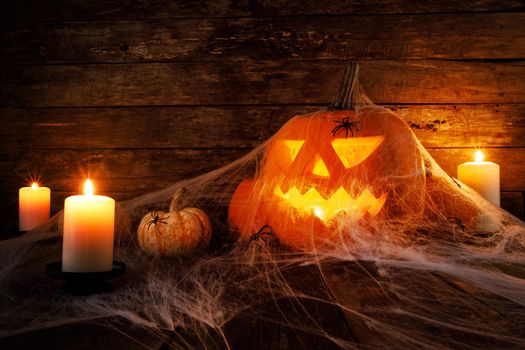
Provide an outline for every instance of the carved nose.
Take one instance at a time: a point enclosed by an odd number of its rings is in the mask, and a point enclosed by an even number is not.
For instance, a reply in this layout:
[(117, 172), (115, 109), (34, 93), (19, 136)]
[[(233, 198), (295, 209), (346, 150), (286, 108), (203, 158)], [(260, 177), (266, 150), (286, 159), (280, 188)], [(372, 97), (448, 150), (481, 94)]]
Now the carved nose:
[(313, 165), (312, 169), (311, 174), (315, 176), (325, 177), (329, 177), (331, 175), (330, 174), (326, 165), (319, 154), (316, 154)]

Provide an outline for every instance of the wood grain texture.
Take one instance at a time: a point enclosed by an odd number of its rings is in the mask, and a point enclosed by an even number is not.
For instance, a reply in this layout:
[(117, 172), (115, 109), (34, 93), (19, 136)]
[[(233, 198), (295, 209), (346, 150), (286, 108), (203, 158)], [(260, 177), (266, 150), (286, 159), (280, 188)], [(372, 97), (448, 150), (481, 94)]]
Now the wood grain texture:
[[(275, 133), (286, 121), (296, 115), (323, 110), (323, 105), (269, 106), (219, 106), (215, 107), (197, 106), (97, 108), (0, 108), (0, 116), (8, 128), (0, 128), (0, 148), (8, 152), (11, 148), (36, 149), (100, 149), (123, 148), (246, 148), (255, 147)], [(425, 147), (525, 147), (525, 104), (498, 104), (459, 105), (394, 105), (386, 106), (407, 122)]]
[(83, 20), (102, 19), (173, 18), (202, 17), (261, 16), (315, 15), (324, 14), (331, 14), (335, 15), (356, 13), (360, 14), (427, 13), (438, 13), (443, 12), (458, 13), (462, 12), (513, 11), (525, 11), (525, 4), (519, 0), (476, 0), (467, 2), (458, 0), (439, 1), (425, 0), (421, 1), (401, 0), (385, 0), (365, 1), (343, 0), (326, 1), (306, 0), (242, 0), (238, 1), (228, 0), (205, 0), (189, 1), (179, 0), (175, 1), (167, 0), (98, 0), (86, 1), (76, 0), (72, 1), (64, 0), (55, 1), (45, 0), (23, 0), (15, 2), (9, 2), (3, 5), (3, 15), (6, 20), (15, 21)]
[(437, 58), (458, 59), (513, 59), (525, 57), (525, 29), (525, 13), (491, 13), (487, 14), (476, 14), (442, 15), (342, 16), (239, 18), (169, 20), (113, 21), (18, 24), (0, 34), (0, 60), (9, 63), (72, 63), (164, 61), (278, 59), (423, 59)]
[[(320, 61), (264, 61), (226, 62), (220, 65), (209, 62), (190, 62), (135, 64), (105, 64), (38, 66), (21, 66), (11, 67), (0, 76), (0, 106), (122, 106), (141, 105), (264, 104), (331, 103), (336, 93), (345, 62), (324, 60)], [(494, 63), (430, 61), (364, 61), (361, 65), (361, 81), (370, 98), (378, 104), (397, 103), (483, 103), (489, 101), (493, 103), (525, 102), (525, 65), (521, 62)]]
[(394, 112), (407, 122), (418, 138), (426, 148), (455, 147), (466, 147), (470, 148), (485, 147), (523, 147), (525, 143), (525, 106), (520, 104), (480, 104), (476, 105), (420, 105), (394, 106), (390, 107)]
[[(316, 266), (296, 266), (292, 263), (280, 268), (283, 277), (275, 276), (276, 279), (284, 278), (290, 291), (295, 291), (295, 295), (308, 296), (297, 298), (284, 296), (263, 305), (254, 305), (254, 310), (247, 310), (250, 315), (241, 315), (230, 322), (225, 329), (225, 335), (230, 342), (231, 349), (262, 349), (266, 350), (281, 349), (340, 349), (340, 343), (356, 345), (352, 330), (348, 328), (343, 314), (335, 304), (319, 302), (319, 300), (333, 300)], [(297, 325), (315, 328), (320, 327), (325, 330), (326, 334), (318, 334), (307, 332)], [(332, 341), (336, 339), (340, 342)]]
[[(386, 304), (392, 303), (390, 295), (386, 295), (376, 282), (378, 275), (376, 266), (372, 263), (357, 261), (344, 264), (323, 264), (319, 266), (326, 285), (334, 300), (341, 306), (347, 322), (355, 334), (356, 339), (359, 344), (366, 344), (370, 348), (381, 348), (388, 340), (379, 332), (375, 331), (373, 326), (368, 321), (366, 315), (366, 308), (382, 307)], [(346, 281), (352, 281), (352, 287), (345, 286)]]
[(65, 341), (70, 339), (74, 339), (74, 349), (78, 350), (101, 349), (122, 349), (131, 350), (160, 349), (166, 340), (161, 335), (159, 331), (149, 330), (144, 328), (140, 328), (122, 320), (106, 319), (108, 326), (112, 321), (111, 326), (104, 327), (100, 325), (94, 325), (86, 322), (70, 324), (66, 327), (55, 327), (5, 338), (0, 338), (0, 346), (2, 349), (19, 350), (40, 350), (44, 349), (67, 350), (72, 348), (72, 341)]
[[(56, 1), (50, 0), (24, 0), (20, 2), (11, 2), (2, 9), (6, 20), (15, 21), (69, 21), (73, 20), (126, 19), (168, 18), (245, 16), (251, 13), (249, 0), (198, 0), (192, 1), (178, 0), (174, 1), (168, 0), (95, 0), (91, 1), (75, 0), (60, 0)], [(486, 6), (500, 7), (494, 0)], [(509, 2), (508, 6), (515, 8), (518, 4)]]
[[(464, 348), (466, 344), (475, 348), (490, 348), (499, 349), (516, 347), (511, 340), (494, 337), (484, 332), (467, 332), (464, 327), (451, 326), (459, 320), (470, 322), (480, 322), (485, 325), (496, 326), (519, 333), (520, 327), (515, 321), (507, 317), (502, 317), (497, 308), (486, 301), (488, 299), (495, 302), (505, 303), (508, 308), (522, 309), (519, 304), (491, 293), (464, 279), (456, 279), (453, 274), (426, 271), (423, 275), (419, 269), (403, 268), (392, 266), (377, 266), (374, 262), (357, 261), (331, 264), (320, 264), (320, 268), (335, 302), (347, 308), (343, 308), (347, 321), (356, 332), (358, 343), (367, 344), (366, 348), (382, 348), (387, 343), (389, 349), (406, 349), (416, 347)], [(432, 305), (432, 311), (439, 315), (454, 309), (454, 320), (450, 326), (435, 327), (436, 321), (431, 313), (426, 317), (415, 316), (423, 312), (418, 302), (411, 299), (417, 295), (418, 300), (440, 300)], [(385, 337), (385, 329), (396, 331), (396, 337)], [(426, 344), (427, 339), (431, 339), (431, 346)], [(469, 301), (468, 305), (464, 302), (467, 297)]]
[(470, 13), (474, 12), (519, 11), (523, 9), (525, 5), (522, 1), (505, 1), (475, 0), (466, 2), (457, 0), (438, 1), (426, 0), (419, 1), (401, 0), (387, 0), (365, 1), (343, 0), (328, 1), (306, 0), (261, 0), (253, 2), (252, 8), (255, 13), (267, 15), (289, 15), (300, 14), (317, 15), (324, 14), (371, 13), (391, 14), (394, 13), (437, 13), (444, 12), (451, 13), (466, 12)]
[(40, 108), (22, 109), (14, 108), (0, 109), (1, 118), (11, 127), (7, 129), (0, 129), (0, 148), (6, 149), (21, 147), (27, 149), (42, 148), (46, 149), (67, 148), (75, 149), (126, 148), (217, 148), (255, 147), (274, 133), (292, 116), (307, 111), (313, 111), (320, 108), (309, 106), (265, 106), (183, 107), (134, 107), (112, 108)]
[(185, 178), (193, 177), (215, 169), (231, 162), (249, 151), (245, 149), (142, 149), (138, 150), (33, 150), (29, 152), (19, 150), (3, 156), (0, 160), (0, 167), (11, 170), (3, 175), (4, 183), (0, 183), (0, 190), (21, 187), (5, 184), (12, 175), (15, 184), (25, 185), (31, 177), (40, 177), (43, 183), (58, 191), (68, 191), (81, 192), (82, 180), (89, 176), (96, 181), (97, 192), (104, 193), (109, 191), (126, 192), (148, 192), (165, 187)]
[[(52, 207), (54, 214), (62, 209), (65, 197), (79, 192), (82, 179), (89, 175), (95, 179), (97, 191), (121, 201), (145, 194), (220, 167), (242, 156), (271, 135), (293, 115), (318, 110), (333, 101), (346, 60), (361, 61), (361, 80), (372, 101), (393, 108), (409, 125), (440, 165), (455, 177), (457, 164), (472, 159), (473, 147), (484, 147), (487, 158), (501, 164), (502, 207), (519, 217), (524, 218), (525, 119), (525, 2), (521, 0), (432, 1), (392, 0), (238, 0), (174, 0), (22, 0), (2, 4), (0, 31), (0, 158), (0, 238), (17, 227), (18, 188), (25, 185), (30, 176), (38, 177), (53, 190)], [(337, 306), (304, 301), (301, 306), (334, 336), (371, 347), (385, 339), (362, 318), (374, 308), (403, 325), (406, 320), (397, 314), (396, 296), (378, 288), (374, 281), (382, 279), (373, 266), (345, 265), (290, 272), (291, 287), (326, 300), (333, 300), (357, 312), (345, 312)], [(302, 316), (294, 311), (295, 304), (280, 300), (272, 312), (286, 310), (286, 320), (281, 318), (277, 324), (264, 324), (260, 318), (241, 318), (226, 326), (234, 348), (330, 348), (329, 340), (282, 327)], [(106, 348), (178, 348), (182, 346), (177, 340), (161, 345), (164, 339), (137, 331), (136, 340), (143, 340), (141, 345), (116, 335), (114, 331), (94, 332), (82, 325), (67, 332), (60, 330), (0, 340), (0, 347), (70, 348), (72, 337), (78, 346)], [(438, 300), (461, 299), (462, 293), (477, 294), (468, 286)], [(474, 347), (500, 347), (483, 341), (476, 334), (470, 344)], [(439, 334), (445, 346), (452, 346), (457, 333)], [(424, 276), (402, 272), (413, 286)], [(458, 308), (458, 315), (468, 318), (470, 310)], [(412, 322), (415, 332), (423, 328)], [(425, 297), (437, 299), (430, 291)], [(211, 336), (212, 344), (222, 345)]]

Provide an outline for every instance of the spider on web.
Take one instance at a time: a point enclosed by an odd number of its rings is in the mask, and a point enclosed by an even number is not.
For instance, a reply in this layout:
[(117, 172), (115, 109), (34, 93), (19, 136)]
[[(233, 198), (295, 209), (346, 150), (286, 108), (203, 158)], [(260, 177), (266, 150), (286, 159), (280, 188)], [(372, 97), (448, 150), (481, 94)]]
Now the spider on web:
[(354, 137), (354, 133), (359, 131), (358, 124), (361, 121), (352, 121), (351, 122), (350, 117), (346, 117), (341, 120), (337, 120), (335, 121), (338, 125), (335, 126), (332, 131), (332, 135), (335, 136), (341, 129), (345, 129), (345, 138), (349, 138), (348, 137), (350, 131), (352, 137)]
[(251, 235), (249, 241), (258, 241), (259, 239), (263, 240), (263, 237), (264, 235), (269, 236), (273, 236), (274, 234), (271, 226), (267, 225), (264, 225), (255, 233)]

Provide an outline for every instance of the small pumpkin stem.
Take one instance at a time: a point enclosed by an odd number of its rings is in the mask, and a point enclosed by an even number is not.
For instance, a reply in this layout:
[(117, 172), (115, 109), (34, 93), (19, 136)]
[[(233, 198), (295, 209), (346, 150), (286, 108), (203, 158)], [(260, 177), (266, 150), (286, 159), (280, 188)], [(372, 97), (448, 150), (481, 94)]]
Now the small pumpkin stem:
[(182, 187), (178, 189), (177, 189), (172, 198), (172, 200), (170, 206), (170, 212), (174, 212), (178, 211), (178, 206), (180, 202), (183, 195), (184, 195), (185, 189), (186, 188)]

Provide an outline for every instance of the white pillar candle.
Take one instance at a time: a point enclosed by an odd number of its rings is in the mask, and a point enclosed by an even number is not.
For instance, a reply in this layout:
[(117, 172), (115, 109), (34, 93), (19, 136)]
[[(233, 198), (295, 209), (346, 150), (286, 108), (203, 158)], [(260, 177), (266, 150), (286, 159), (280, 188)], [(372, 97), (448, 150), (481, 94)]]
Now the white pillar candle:
[(474, 162), (468, 162), (461, 164), (457, 167), (457, 174), (459, 180), (476, 191), (487, 200), (500, 207), (500, 170), (498, 164), (491, 162), (483, 161), (483, 153), (479, 149), (476, 153)]
[(36, 182), (30, 187), (24, 187), (19, 189), (19, 231), (29, 231), (43, 224), (49, 220), (50, 216), (50, 189), (46, 187), (39, 187)]
[(104, 196), (94, 195), (94, 190), (91, 182), (88, 178), (84, 186), (85, 195), (77, 195), (66, 198), (64, 212), (63, 249), (62, 260), (62, 271), (69, 272), (99, 272), (112, 270), (113, 260), (115, 202), (112, 198)]

